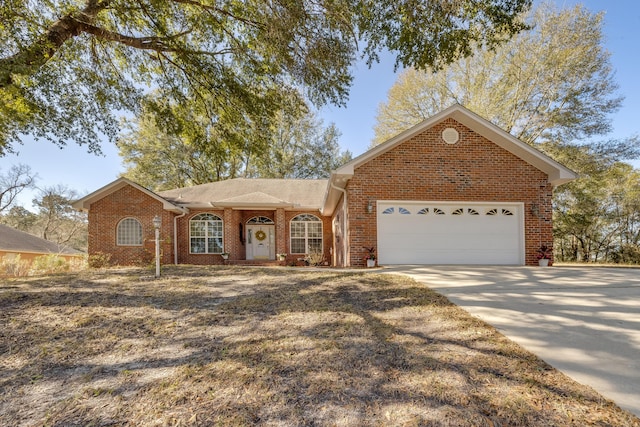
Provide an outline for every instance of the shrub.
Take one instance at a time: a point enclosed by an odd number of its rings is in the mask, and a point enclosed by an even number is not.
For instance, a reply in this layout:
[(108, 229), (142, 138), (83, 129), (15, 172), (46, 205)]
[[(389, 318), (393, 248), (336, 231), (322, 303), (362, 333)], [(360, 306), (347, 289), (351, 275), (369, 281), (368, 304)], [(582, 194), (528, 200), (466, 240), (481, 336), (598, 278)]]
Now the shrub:
[(615, 263), (626, 264), (640, 264), (640, 249), (638, 246), (631, 244), (624, 244), (617, 250), (611, 254), (611, 258)]
[(0, 259), (0, 276), (9, 277), (20, 277), (27, 276), (29, 272), (30, 266), (29, 261), (25, 260), (21, 260), (21, 256), (19, 255), (6, 255)]
[(304, 259), (307, 264), (309, 265), (316, 266), (321, 265), (324, 261), (324, 257), (322, 253), (320, 252), (312, 252), (308, 254), (307, 254)]
[(86, 269), (88, 265), (88, 258), (85, 254), (83, 257), (75, 257), (68, 260), (69, 267), (71, 271), (78, 271)]
[(31, 269), (34, 274), (50, 274), (64, 272), (69, 270), (69, 265), (65, 259), (55, 254), (49, 254), (47, 255), (39, 256), (35, 258), (31, 265)]
[(110, 266), (111, 254), (102, 252), (98, 252), (93, 254), (88, 257), (87, 263), (90, 268), (105, 268)]

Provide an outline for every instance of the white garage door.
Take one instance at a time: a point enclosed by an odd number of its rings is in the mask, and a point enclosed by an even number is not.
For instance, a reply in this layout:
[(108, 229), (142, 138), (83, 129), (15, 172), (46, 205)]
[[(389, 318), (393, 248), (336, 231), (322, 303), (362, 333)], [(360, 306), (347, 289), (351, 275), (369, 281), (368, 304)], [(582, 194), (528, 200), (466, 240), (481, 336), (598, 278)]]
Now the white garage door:
[(379, 201), (377, 207), (378, 249), (379, 264), (503, 264), (520, 265), (524, 264), (524, 227), (522, 203), (484, 203)]

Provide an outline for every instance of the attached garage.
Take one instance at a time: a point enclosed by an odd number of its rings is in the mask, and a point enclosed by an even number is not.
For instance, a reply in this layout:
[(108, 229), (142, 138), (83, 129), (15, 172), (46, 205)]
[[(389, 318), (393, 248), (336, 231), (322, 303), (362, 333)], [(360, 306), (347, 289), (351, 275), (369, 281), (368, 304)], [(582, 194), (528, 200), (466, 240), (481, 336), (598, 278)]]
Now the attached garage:
[(474, 264), (521, 265), (525, 264), (524, 251), (524, 226), (523, 203), (513, 203), (485, 202), (479, 203), (459, 202), (399, 201), (377, 201), (378, 256), (380, 265), (399, 264)]

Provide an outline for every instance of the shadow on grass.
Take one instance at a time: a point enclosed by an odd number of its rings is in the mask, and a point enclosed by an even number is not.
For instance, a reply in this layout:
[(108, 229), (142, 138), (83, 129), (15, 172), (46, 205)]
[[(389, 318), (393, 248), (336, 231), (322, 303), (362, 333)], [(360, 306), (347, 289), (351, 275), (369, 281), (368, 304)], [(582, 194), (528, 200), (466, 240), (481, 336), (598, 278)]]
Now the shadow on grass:
[[(0, 358), (6, 360), (0, 372), (0, 419), (49, 425), (144, 425), (148, 424), (221, 425), (281, 424), (286, 425), (581, 425), (601, 421), (600, 425), (633, 425), (634, 419), (590, 390), (575, 383), (450, 303), (447, 299), (405, 277), (281, 269), (220, 268), (183, 267), (168, 269), (161, 280), (149, 281), (137, 270), (97, 273), (77, 278), (71, 275), (49, 279), (14, 281), (11, 288), (0, 288), (0, 308), (3, 325)], [(30, 398), (45, 403), (30, 415), (25, 415), (21, 407)]]

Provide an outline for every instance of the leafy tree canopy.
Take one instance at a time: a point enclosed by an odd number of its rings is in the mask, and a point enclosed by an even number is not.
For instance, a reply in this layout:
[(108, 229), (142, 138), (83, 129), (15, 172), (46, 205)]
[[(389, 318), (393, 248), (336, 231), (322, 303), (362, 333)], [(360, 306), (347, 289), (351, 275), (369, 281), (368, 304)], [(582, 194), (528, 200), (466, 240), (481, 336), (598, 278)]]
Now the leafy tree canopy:
[(75, 211), (70, 204), (80, 196), (76, 191), (61, 185), (57, 185), (38, 189), (36, 196), (32, 201), (37, 213), (34, 213), (19, 205), (14, 205), (0, 216), (0, 223), (2, 223), (53, 242), (80, 250), (86, 250), (88, 237), (87, 230), (87, 218), (86, 213)]
[(278, 95), (282, 88), (300, 88), (313, 103), (344, 103), (352, 80), (350, 67), (359, 53), (370, 63), (376, 61), (378, 52), (386, 48), (397, 55), (397, 66), (421, 68), (441, 66), (473, 52), (477, 46), (493, 46), (527, 27), (518, 18), (531, 5), (531, 0), (334, 0), (330, 1), (250, 0), (4, 0), (0, 5), (0, 155), (12, 150), (23, 133), (46, 138), (61, 145), (71, 141), (87, 145), (90, 151), (100, 152), (99, 135), (104, 134), (114, 142), (119, 127), (114, 111), (136, 111), (147, 88), (159, 89), (178, 101), (206, 99), (212, 120), (216, 120), (225, 111), (247, 116), (263, 114), (265, 105), (276, 106), (287, 98)]
[(527, 17), (534, 30), (522, 33), (495, 49), (484, 49), (471, 57), (461, 59), (432, 74), (411, 68), (406, 70), (390, 90), (387, 102), (379, 106), (374, 144), (380, 143), (428, 117), (455, 103), (459, 103), (491, 121), (525, 142), (562, 141), (566, 142), (604, 134), (610, 131), (610, 115), (620, 107), (622, 98), (616, 95), (617, 86), (609, 59), (610, 55), (602, 45), (602, 14), (592, 14), (581, 5), (559, 11), (549, 4), (542, 3)]
[(449, 106), (459, 103), (506, 130), (523, 141), (535, 146), (578, 173), (579, 179), (559, 187), (554, 191), (554, 237), (555, 259), (561, 261), (604, 261), (640, 263), (640, 216), (637, 209), (640, 190), (640, 174), (624, 161), (640, 156), (640, 138), (633, 136), (620, 140), (594, 141), (611, 131), (611, 114), (617, 111), (623, 100), (618, 95), (609, 53), (603, 46), (603, 14), (591, 14), (582, 6), (559, 10), (547, 3), (541, 3), (526, 19), (534, 30), (522, 33), (494, 49), (483, 49), (470, 58), (463, 58), (432, 72), (414, 69), (404, 71), (389, 92), (387, 101), (379, 107), (374, 144), (381, 143)]
[(271, 118), (256, 122), (234, 119), (235, 132), (225, 132), (220, 122), (213, 124), (201, 110), (193, 109), (187, 105), (169, 104), (165, 101), (162, 108), (171, 116), (171, 130), (167, 131), (166, 123), (158, 122), (158, 116), (150, 112), (143, 113), (140, 118), (125, 123), (126, 130), (117, 141), (119, 152), (127, 169), (123, 175), (149, 188), (157, 191), (194, 185), (238, 177), (289, 178), (317, 178), (328, 177), (331, 171), (351, 159), (350, 152), (341, 152), (338, 141), (340, 135), (333, 124), (326, 127), (304, 104), (288, 110), (274, 112)]
[(246, 176), (269, 178), (283, 178), (306, 179), (328, 178), (332, 171), (351, 160), (352, 154), (348, 151), (342, 152), (339, 145), (340, 132), (333, 123), (325, 127), (322, 120), (318, 119), (314, 113), (309, 112), (298, 115), (289, 115), (281, 111), (276, 114), (264, 145), (255, 151), (246, 169)]

